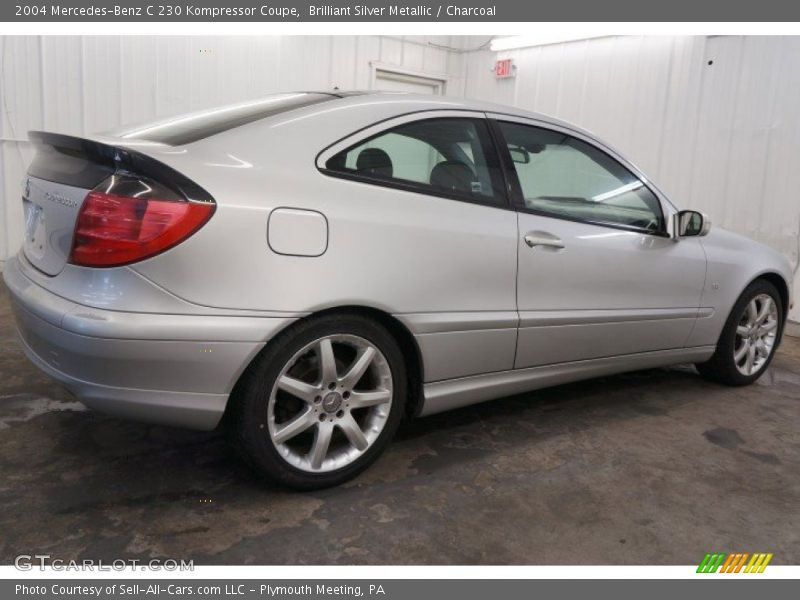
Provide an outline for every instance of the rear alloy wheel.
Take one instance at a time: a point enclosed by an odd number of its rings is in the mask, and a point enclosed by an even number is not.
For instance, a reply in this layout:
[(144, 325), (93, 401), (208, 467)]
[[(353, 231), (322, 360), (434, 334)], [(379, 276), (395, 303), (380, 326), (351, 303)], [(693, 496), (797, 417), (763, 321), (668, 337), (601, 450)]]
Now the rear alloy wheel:
[(270, 478), (298, 489), (311, 489), (338, 484), (356, 475), (374, 461), (393, 435), (402, 417), (405, 394), (405, 373), (402, 355), (396, 343), (387, 331), (377, 323), (358, 317), (331, 317), (302, 323), (271, 343), (267, 352), (257, 360), (243, 384), (234, 419), (238, 444), (252, 464)]
[(732, 310), (721, 335), (715, 353), (707, 363), (696, 365), (700, 374), (708, 379), (730, 385), (746, 385), (753, 382), (761, 376), (771, 361), (780, 339), (783, 321), (783, 309), (780, 296), (773, 284), (763, 280), (757, 280), (750, 285), (741, 296)]
[(333, 471), (351, 464), (364, 454), (378, 438), (389, 417), (392, 397), (392, 377), (386, 358), (374, 344), (360, 337), (344, 334), (337, 334), (323, 337), (308, 344), (290, 359), (275, 382), (269, 398), (268, 427), (271, 440), (284, 460), (298, 469), (312, 473)]

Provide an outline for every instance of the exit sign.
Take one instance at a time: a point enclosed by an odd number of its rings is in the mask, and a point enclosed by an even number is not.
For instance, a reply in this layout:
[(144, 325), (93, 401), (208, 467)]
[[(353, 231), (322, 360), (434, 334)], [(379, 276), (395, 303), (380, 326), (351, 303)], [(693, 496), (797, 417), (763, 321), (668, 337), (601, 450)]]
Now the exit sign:
[(510, 78), (515, 76), (515, 67), (513, 63), (513, 59), (509, 59), (497, 60), (494, 69), (495, 77), (499, 79), (504, 78)]

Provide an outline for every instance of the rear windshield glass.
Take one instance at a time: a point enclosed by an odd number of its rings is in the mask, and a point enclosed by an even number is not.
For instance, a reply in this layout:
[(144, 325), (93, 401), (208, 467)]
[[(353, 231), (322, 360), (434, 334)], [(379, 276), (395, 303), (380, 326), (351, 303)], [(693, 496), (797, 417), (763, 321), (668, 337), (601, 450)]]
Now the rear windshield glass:
[(256, 100), (187, 114), (113, 132), (112, 135), (127, 139), (143, 140), (173, 145), (182, 145), (191, 143), (254, 121), (337, 98), (337, 95), (317, 93), (289, 93), (273, 95)]

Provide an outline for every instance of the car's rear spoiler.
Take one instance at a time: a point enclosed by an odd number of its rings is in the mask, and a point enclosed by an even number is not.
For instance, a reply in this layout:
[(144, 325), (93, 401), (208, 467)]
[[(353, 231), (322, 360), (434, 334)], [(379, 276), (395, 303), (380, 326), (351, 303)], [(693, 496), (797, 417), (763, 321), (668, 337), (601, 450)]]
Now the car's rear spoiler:
[(29, 131), (29, 138), (36, 148), (36, 155), (28, 170), (30, 176), (71, 186), (92, 189), (115, 172), (122, 171), (152, 179), (172, 189), (192, 201), (206, 202), (214, 200), (210, 194), (200, 186), (176, 170), (147, 155), (132, 149), (79, 137), (41, 131)]

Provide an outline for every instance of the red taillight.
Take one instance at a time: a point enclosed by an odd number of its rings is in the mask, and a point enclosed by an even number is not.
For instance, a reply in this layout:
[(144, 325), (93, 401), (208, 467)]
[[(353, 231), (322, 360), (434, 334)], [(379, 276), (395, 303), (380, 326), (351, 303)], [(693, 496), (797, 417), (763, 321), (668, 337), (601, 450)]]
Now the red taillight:
[(176, 245), (198, 230), (213, 214), (215, 207), (214, 202), (193, 202), (185, 200), (165, 199), (119, 195), (96, 189), (87, 195), (80, 210), (76, 225), (70, 262), (76, 265), (98, 267), (118, 266), (148, 258)]

